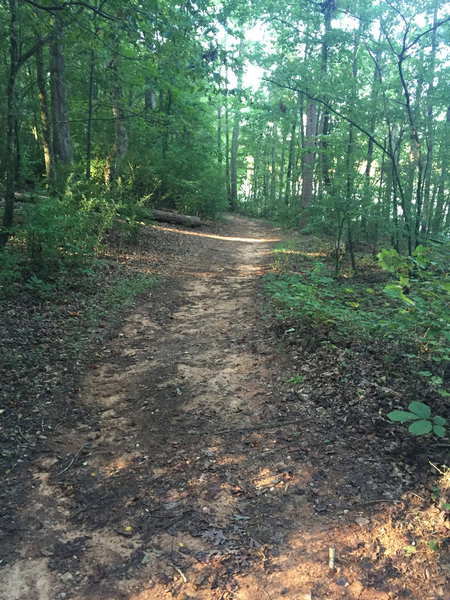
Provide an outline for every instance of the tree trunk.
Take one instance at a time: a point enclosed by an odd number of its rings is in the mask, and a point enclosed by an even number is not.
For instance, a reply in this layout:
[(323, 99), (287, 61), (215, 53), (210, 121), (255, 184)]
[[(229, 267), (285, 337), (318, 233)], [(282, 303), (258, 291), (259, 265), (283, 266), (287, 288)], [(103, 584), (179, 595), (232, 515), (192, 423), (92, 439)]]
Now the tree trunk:
[[(317, 105), (310, 102), (307, 104), (306, 127), (304, 143), (303, 149), (306, 151), (302, 158), (302, 187), (301, 206), (303, 210), (309, 206), (312, 200), (313, 190), (314, 167), (315, 157), (315, 151), (317, 128)], [(302, 215), (302, 223), (305, 224), (305, 221)]]
[(219, 104), (217, 110), (217, 156), (218, 164), (221, 165), (223, 161), (222, 137), (222, 106), (223, 105)]
[(442, 138), (440, 150), (440, 172), (436, 201), (432, 223), (432, 233), (439, 233), (445, 214), (444, 206), (445, 204), (445, 193), (447, 188), (446, 184), (448, 177), (448, 168), (447, 164), (448, 160), (448, 155), (447, 155), (450, 136), (450, 107), (447, 107), (446, 120), (444, 134)]
[[(329, 43), (329, 37), (332, 30), (331, 23), (333, 14), (335, 11), (337, 3), (336, 0), (325, 0), (320, 4), (324, 20), (324, 35), (322, 39), (321, 56), (321, 75), (322, 84), (324, 84), (327, 78)], [(330, 192), (331, 185), (330, 166), (330, 161), (328, 155), (328, 144), (327, 137), (330, 132), (330, 112), (325, 108), (322, 125), (322, 142), (321, 144), (323, 153), (322, 160), (322, 174), (324, 187), (327, 192)], [(327, 101), (327, 95), (324, 93), (324, 100)]]
[(433, 120), (434, 83), (437, 47), (437, 19), (438, 1), (435, 0), (433, 16), (433, 22), (434, 28), (432, 32), (431, 42), (430, 65), (427, 69), (426, 75), (429, 80), (427, 95), (426, 144), (427, 148), (424, 175), (423, 211), (424, 217), (421, 233), (426, 236), (430, 228), (432, 208), (431, 197), (431, 186), (433, 167), (433, 161), (435, 129)]
[(66, 70), (63, 41), (63, 31), (61, 23), (57, 21), (55, 27), (55, 34), (50, 44), (50, 84), (52, 116), (53, 142), (53, 149), (56, 163), (60, 162), (67, 166), (72, 162), (73, 154), (68, 110), (67, 93)]
[(91, 174), (91, 163), (92, 141), (92, 127), (93, 109), (94, 93), (95, 71), (95, 53), (93, 48), (90, 54), (89, 86), (88, 111), (87, 133), (86, 146), (86, 179), (90, 180)]
[(0, 232), (0, 249), (6, 245), (13, 223), (15, 192), (17, 173), (17, 154), (16, 141), (17, 119), (17, 95), (16, 91), (17, 77), (19, 66), (19, 40), (18, 17), (18, 0), (9, 0), (10, 18), (9, 30), (10, 52), (10, 60), (8, 81), (7, 88), (7, 121), (6, 144), (6, 176), (5, 205), (2, 230)]
[(124, 119), (124, 114), (122, 102), (123, 95), (119, 77), (118, 66), (119, 59), (117, 55), (111, 63), (111, 90), (112, 110), (114, 122), (114, 142), (112, 152), (109, 158), (107, 184), (115, 183), (120, 177), (122, 171), (124, 159), (128, 151), (128, 137)]
[(286, 151), (287, 137), (284, 133), (282, 140), (281, 162), (280, 164), (279, 181), (278, 200), (278, 204), (281, 206), (283, 198), (284, 184), (284, 177), (285, 161)]
[(225, 107), (225, 162), (226, 182), (227, 201), (231, 207), (231, 180), (230, 157), (230, 141), (229, 118), (229, 112), (228, 99), (227, 97)]
[(176, 213), (158, 210), (154, 209), (150, 209), (152, 214), (153, 218), (158, 221), (179, 223), (185, 225), (197, 226), (201, 224), (200, 218), (196, 216), (184, 215)]
[(48, 102), (47, 85), (45, 71), (42, 45), (38, 44), (39, 40), (36, 34), (36, 42), (38, 46), (36, 53), (37, 81), (39, 95), (41, 124), (46, 174), (47, 179), (51, 181), (54, 179), (54, 167), (53, 152), (49, 116)]
[(243, 66), (244, 40), (241, 36), (239, 47), (238, 56), (238, 68), (237, 81), (236, 104), (234, 118), (232, 135), (231, 154), (231, 207), (232, 211), (238, 211), (237, 167), (238, 148), (239, 140), (240, 118), (240, 108), (243, 74)]
[(291, 186), (293, 170), (294, 166), (295, 154), (295, 142), (296, 138), (297, 116), (297, 111), (295, 111), (294, 118), (291, 128), (291, 134), (289, 146), (288, 165), (286, 177), (285, 198), (285, 204), (289, 207), (291, 196)]
[(274, 122), (272, 129), (272, 140), (271, 163), (271, 178), (270, 193), (271, 207), (272, 211), (275, 207), (276, 191), (276, 136), (277, 132), (276, 125)]

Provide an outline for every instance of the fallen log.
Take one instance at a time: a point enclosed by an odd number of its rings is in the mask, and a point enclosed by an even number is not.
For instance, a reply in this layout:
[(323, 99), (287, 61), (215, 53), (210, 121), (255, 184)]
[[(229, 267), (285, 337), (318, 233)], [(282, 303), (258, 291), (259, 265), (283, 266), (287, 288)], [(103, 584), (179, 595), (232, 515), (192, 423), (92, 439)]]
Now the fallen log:
[(151, 212), (155, 220), (160, 221), (177, 223), (185, 225), (197, 226), (201, 225), (201, 221), (199, 217), (195, 216), (185, 215), (180, 214), (171, 212), (162, 211), (151, 208)]

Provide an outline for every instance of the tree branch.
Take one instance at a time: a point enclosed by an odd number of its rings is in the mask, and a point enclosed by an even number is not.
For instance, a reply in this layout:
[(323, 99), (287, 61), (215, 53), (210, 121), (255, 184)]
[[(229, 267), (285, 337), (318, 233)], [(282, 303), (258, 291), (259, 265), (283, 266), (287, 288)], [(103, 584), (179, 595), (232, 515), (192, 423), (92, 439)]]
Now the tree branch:
[[(65, 2), (59, 5), (53, 6), (45, 6), (38, 3), (33, 0), (25, 0), (26, 3), (34, 7), (47, 12), (60, 11), (64, 10), (73, 6), (78, 6), (89, 10), (108, 20), (115, 21), (118, 19), (104, 12), (101, 7), (98, 8), (89, 4), (85, 2), (79, 1), (71, 1)], [(104, 1), (101, 6), (105, 3)]]
[(329, 103), (322, 99), (314, 96), (304, 90), (266, 78), (262, 80), (271, 83), (285, 89), (298, 92), (302, 94), (312, 101), (322, 105), (341, 119), (345, 120), (367, 136), (374, 144), (391, 158), (390, 152), (368, 131), (349, 117), (341, 113), (332, 107)]

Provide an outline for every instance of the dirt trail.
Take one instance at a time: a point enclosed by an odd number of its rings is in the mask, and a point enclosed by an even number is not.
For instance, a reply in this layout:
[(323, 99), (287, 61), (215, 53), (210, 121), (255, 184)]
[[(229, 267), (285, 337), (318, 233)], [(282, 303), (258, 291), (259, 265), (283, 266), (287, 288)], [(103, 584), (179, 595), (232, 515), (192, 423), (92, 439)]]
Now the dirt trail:
[[(81, 385), (80, 402), (97, 418), (48, 442), (47, 453), (33, 463), (32, 474), (36, 486), (20, 508), (22, 527), (12, 545), (0, 585), (0, 600), (74, 600), (231, 599), (288, 598), (297, 600), (356, 599), (373, 600), (397, 598), (406, 585), (399, 581), (393, 588), (389, 581), (398, 576), (390, 558), (378, 560), (390, 543), (394, 555), (403, 542), (391, 534), (395, 527), (390, 517), (375, 519), (361, 546), (361, 532), (370, 521), (360, 510), (347, 519), (348, 510), (329, 511), (320, 488), (327, 475), (321, 467), (321, 453), (311, 452), (311, 433), (292, 421), (308, 416), (299, 404), (297, 411), (285, 407), (293, 398), (280, 396), (280, 383), (287, 376), (285, 359), (277, 353), (275, 336), (261, 318), (259, 280), (271, 259), (274, 231), (247, 220), (234, 218), (219, 232), (186, 231), (167, 228), (171, 235), (198, 238), (198, 247), (191, 242), (189, 256), (181, 256), (166, 269), (167, 281), (147, 301), (139, 304), (92, 364)], [(338, 548), (337, 569), (329, 570), (329, 553), (336, 543)], [(320, 421), (322, 407), (317, 407), (315, 436), (326, 437)], [(337, 473), (343, 468), (337, 459)]]

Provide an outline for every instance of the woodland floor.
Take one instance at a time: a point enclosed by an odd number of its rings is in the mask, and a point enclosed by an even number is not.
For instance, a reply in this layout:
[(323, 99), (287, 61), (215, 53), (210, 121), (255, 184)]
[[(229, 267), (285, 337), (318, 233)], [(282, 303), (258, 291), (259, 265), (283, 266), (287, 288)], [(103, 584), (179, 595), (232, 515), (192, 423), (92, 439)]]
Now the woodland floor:
[[(431, 497), (427, 442), (405, 439), (386, 422), (387, 399), (397, 393), (383, 372), (380, 357), (366, 352), (353, 361), (342, 349), (288, 345), (265, 305), (261, 277), (273, 261), (272, 248), (280, 233), (254, 221), (235, 217), (194, 230), (160, 226), (144, 228), (139, 245), (128, 257), (137, 270), (161, 272), (163, 278), (156, 287), (113, 322), (105, 322), (76, 364), (66, 365), (54, 356), (52, 365), (42, 369), (41, 387), (25, 389), (27, 377), (6, 373), (9, 405), (24, 416), (3, 432), (2, 513), (0, 521), (0, 600), (115, 600), (218, 599), (363, 600), (448, 598), (450, 566), (445, 544), (445, 515)], [(296, 372), (305, 376), (301, 387), (286, 383)], [(434, 553), (427, 543), (439, 536), (441, 550)], [(335, 551), (335, 568), (329, 569), (330, 549)], [(76, 316), (76, 306), (62, 308)]]

